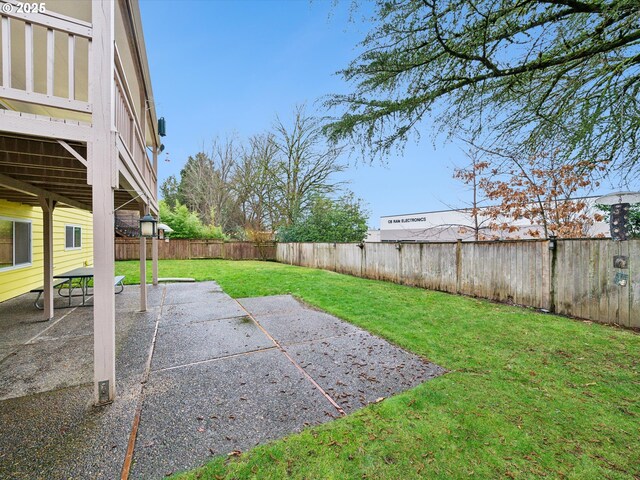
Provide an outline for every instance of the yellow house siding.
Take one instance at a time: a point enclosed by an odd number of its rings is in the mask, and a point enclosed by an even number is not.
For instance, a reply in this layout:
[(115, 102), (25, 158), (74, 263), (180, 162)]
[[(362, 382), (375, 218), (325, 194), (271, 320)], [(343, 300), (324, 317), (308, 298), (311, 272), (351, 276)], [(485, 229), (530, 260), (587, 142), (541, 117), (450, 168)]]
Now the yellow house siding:
[[(54, 211), (54, 225), (53, 229), (54, 253), (54, 274), (61, 273), (79, 267), (93, 264), (93, 239), (92, 216), (91, 212), (68, 208), (56, 208)], [(82, 230), (82, 245), (80, 249), (70, 250), (65, 249), (65, 225), (81, 226)]]
[[(58, 207), (54, 210), (53, 247), (54, 274), (61, 273), (70, 269), (86, 265), (91, 265), (93, 261), (93, 246), (92, 213), (76, 209)], [(43, 252), (42, 209), (36, 207), (0, 200), (0, 217), (31, 221), (32, 243), (32, 265), (0, 271), (0, 302), (24, 293), (43, 284)], [(65, 250), (65, 228), (67, 224), (82, 226), (82, 248), (75, 250)]]

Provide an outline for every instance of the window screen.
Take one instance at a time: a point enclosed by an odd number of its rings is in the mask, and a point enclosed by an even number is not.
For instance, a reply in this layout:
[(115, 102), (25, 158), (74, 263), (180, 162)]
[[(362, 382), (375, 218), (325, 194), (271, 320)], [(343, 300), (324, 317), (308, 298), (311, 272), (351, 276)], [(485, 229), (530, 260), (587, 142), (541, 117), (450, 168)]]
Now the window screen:
[(65, 248), (73, 248), (74, 246), (73, 226), (66, 226), (65, 229)]
[(80, 248), (82, 245), (81, 239), (82, 237), (82, 228), (78, 226), (65, 226), (65, 248), (68, 249)]
[(17, 265), (31, 263), (31, 224), (24, 222), (14, 222), (15, 236), (15, 255), (14, 264)]
[(82, 229), (79, 227), (74, 227), (74, 246), (79, 249), (82, 245), (81, 239), (82, 235)]

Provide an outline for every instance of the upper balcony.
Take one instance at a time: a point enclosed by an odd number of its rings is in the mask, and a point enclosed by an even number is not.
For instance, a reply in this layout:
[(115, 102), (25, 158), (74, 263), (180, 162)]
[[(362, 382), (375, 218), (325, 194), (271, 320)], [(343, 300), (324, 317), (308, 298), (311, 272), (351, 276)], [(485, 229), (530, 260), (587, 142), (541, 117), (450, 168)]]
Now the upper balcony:
[[(30, 134), (26, 124), (39, 122), (52, 137), (69, 143), (76, 142), (80, 150), (86, 143), (92, 120), (91, 82), (105, 80), (90, 78), (90, 65), (92, 42), (92, 1), (47, 0), (34, 12), (34, 4), (21, 3), (14, 0), (3, 0), (7, 6), (0, 10), (0, 114), (12, 117), (16, 134)], [(137, 185), (130, 185), (155, 203), (157, 195), (157, 159), (149, 154), (159, 147), (160, 141), (157, 132), (157, 121), (137, 0), (115, 0), (115, 37), (112, 105), (119, 157), (119, 173)], [(45, 121), (50, 123), (48, 130)]]

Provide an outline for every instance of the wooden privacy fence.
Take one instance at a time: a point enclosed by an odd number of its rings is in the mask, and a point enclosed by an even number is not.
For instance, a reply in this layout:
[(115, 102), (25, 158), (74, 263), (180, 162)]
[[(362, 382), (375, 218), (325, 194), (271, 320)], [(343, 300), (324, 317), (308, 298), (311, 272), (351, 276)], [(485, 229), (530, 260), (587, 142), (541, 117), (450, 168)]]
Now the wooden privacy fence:
[[(306, 243), (281, 243), (277, 245), (276, 257), (279, 262), (329, 270), (367, 278), (384, 280), (441, 291), (463, 294), (538, 308), (561, 314), (607, 323), (613, 323), (640, 329), (640, 240), (617, 242), (607, 239), (580, 239), (550, 241), (536, 240), (485, 242), (411, 243), (366, 243), (362, 244)], [(627, 260), (626, 268), (614, 268), (614, 256), (624, 256)]]
[[(172, 239), (168, 242), (162, 240), (158, 240), (158, 259), (199, 259), (214, 258), (234, 260), (275, 260), (275, 254), (276, 248), (274, 243), (259, 244), (252, 242), (224, 242), (213, 240)], [(115, 242), (115, 260), (136, 260), (140, 258), (139, 252), (140, 244), (139, 238), (116, 237)], [(147, 241), (147, 258), (151, 259), (151, 241)]]

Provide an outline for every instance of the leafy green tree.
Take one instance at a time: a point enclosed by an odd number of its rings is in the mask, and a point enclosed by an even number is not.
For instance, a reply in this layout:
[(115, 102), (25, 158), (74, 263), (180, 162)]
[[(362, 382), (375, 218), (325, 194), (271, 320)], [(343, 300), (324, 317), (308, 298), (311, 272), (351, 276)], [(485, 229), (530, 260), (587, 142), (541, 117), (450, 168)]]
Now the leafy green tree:
[(373, 28), (361, 44), (363, 51), (341, 74), (355, 88), (351, 94), (330, 96), (327, 105), (344, 109), (339, 119), (324, 128), (334, 141), (347, 138), (376, 153), (387, 154), (393, 146), (402, 146), (412, 132), (419, 133), (421, 120), (432, 122), (450, 134), (482, 140), (487, 146), (496, 145), (525, 155), (543, 150), (550, 145), (561, 145), (560, 157), (564, 161), (590, 159), (610, 161), (610, 165), (629, 171), (638, 163), (640, 151), (637, 147), (640, 130), (640, 1), (630, 0), (376, 0)]
[(226, 239), (221, 228), (213, 225), (204, 225), (201, 221), (197, 213), (189, 210), (187, 206), (177, 202), (175, 207), (171, 208), (164, 200), (160, 200), (159, 204), (160, 216), (161, 221), (173, 229), (173, 232), (169, 235), (173, 238), (198, 239), (218, 239), (222, 240)]
[[(640, 238), (640, 203), (630, 205), (629, 220), (627, 225), (628, 231), (628, 238)], [(600, 210), (604, 212), (605, 221), (609, 222), (610, 217), (611, 205), (603, 205), (597, 204), (596, 207)]]
[(361, 200), (355, 198), (351, 192), (335, 200), (319, 195), (314, 197), (310, 203), (308, 213), (300, 216), (290, 225), (279, 229), (277, 236), (279, 241), (286, 242), (362, 242), (366, 236), (368, 213), (364, 210)]

